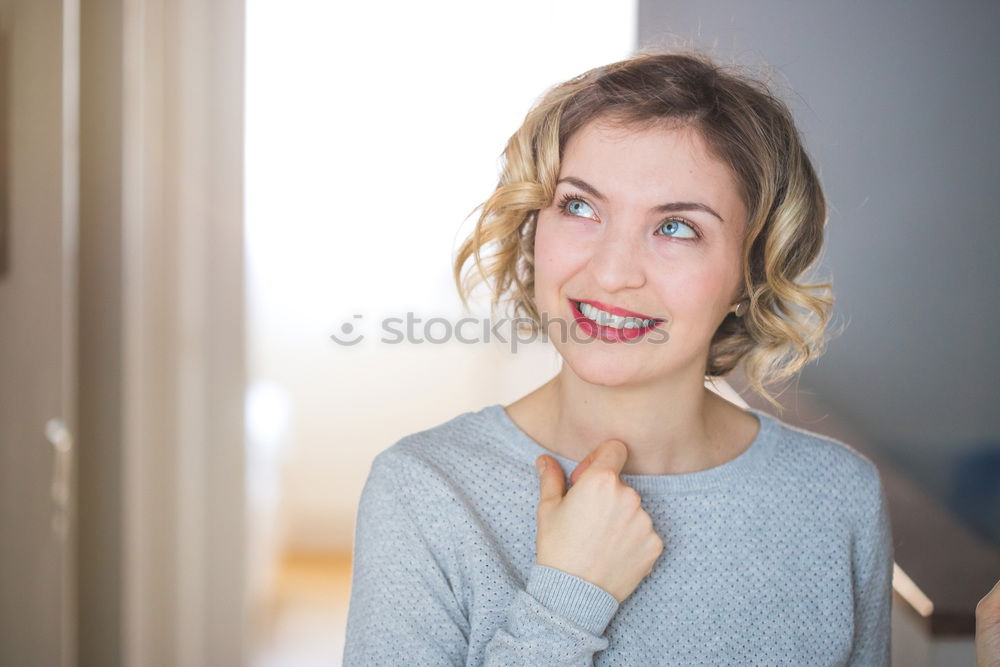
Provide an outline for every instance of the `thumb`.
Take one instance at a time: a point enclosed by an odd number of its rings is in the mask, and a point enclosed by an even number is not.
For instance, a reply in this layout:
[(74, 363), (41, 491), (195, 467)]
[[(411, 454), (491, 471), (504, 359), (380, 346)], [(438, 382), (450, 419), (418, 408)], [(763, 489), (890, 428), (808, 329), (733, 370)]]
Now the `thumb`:
[(565, 494), (565, 478), (561, 466), (553, 457), (543, 454), (536, 458), (536, 467), (539, 471), (539, 478), (540, 492), (539, 505), (548, 502), (559, 502)]
[(627, 446), (622, 440), (610, 439), (602, 442), (585, 459), (577, 469), (581, 472), (574, 471), (575, 483), (587, 470), (608, 469), (613, 470), (616, 474), (620, 474), (628, 458), (629, 453)]
[(582, 474), (591, 464), (598, 449), (593, 450), (587, 454), (585, 458), (579, 462), (570, 475), (570, 483), (575, 485)]

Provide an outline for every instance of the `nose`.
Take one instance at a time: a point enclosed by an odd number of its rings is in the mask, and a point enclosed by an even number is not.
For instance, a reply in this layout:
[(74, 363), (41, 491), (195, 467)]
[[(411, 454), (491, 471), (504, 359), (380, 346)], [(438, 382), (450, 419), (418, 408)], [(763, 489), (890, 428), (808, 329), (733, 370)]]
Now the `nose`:
[(609, 294), (622, 289), (641, 287), (645, 281), (639, 244), (628, 237), (623, 229), (617, 233), (611, 233), (598, 240), (589, 263), (589, 268), (597, 284)]

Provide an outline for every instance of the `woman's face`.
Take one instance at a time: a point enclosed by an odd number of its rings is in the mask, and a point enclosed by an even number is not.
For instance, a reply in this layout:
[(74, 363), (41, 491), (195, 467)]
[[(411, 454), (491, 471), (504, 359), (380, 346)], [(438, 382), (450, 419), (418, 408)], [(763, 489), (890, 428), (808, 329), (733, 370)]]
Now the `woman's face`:
[[(711, 338), (740, 294), (741, 277), (740, 258), (746, 211), (729, 167), (709, 155), (699, 132), (691, 128), (634, 130), (598, 118), (582, 128), (567, 141), (553, 203), (539, 211), (535, 239), (535, 300), (550, 339), (575, 373), (584, 380), (599, 385), (633, 384), (670, 377), (679, 372), (703, 376)], [(619, 309), (662, 321), (651, 328), (620, 328), (621, 324), (641, 324), (637, 321), (605, 320), (585, 306), (582, 315), (575, 306), (580, 300), (602, 304), (605, 310)], [(598, 327), (587, 315), (611, 325)]]

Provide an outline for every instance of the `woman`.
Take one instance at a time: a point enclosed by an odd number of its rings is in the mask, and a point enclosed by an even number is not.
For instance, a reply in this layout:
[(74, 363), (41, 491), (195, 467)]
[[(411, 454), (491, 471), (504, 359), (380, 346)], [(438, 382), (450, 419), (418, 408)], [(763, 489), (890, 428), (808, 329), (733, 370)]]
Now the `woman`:
[(763, 410), (742, 410), (704, 386), (707, 378), (727, 375), (741, 361), (752, 387), (776, 406), (763, 384), (793, 375), (820, 352), (830, 307), (829, 286), (795, 282), (820, 253), (826, 214), (822, 191), (787, 108), (760, 83), (722, 69), (702, 55), (645, 54), (587, 72), (548, 91), (507, 144), (501, 180), (456, 259), (455, 275), (463, 301), (471, 288), (460, 273), (470, 256), (493, 285), (495, 307), (508, 292), (516, 310), (550, 338), (564, 361), (556, 377), (509, 406), (492, 405), (406, 437), (376, 457), (360, 497), (344, 664), (565, 665), (683, 665), (702, 664), (889, 665), (892, 558), (889, 518), (877, 468), (842, 442), (786, 425)]

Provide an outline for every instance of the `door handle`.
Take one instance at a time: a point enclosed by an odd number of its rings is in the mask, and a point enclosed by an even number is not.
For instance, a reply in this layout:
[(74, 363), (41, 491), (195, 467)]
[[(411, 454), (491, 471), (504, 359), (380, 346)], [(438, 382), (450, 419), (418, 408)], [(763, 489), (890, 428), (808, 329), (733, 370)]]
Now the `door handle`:
[(71, 456), (74, 444), (72, 435), (61, 419), (52, 418), (45, 425), (45, 437), (54, 449), (54, 459), (51, 483), (51, 495), (55, 508), (52, 518), (52, 526), (53, 532), (58, 539), (64, 540), (66, 536), (66, 517), (69, 501), (69, 488), (71, 468)]

